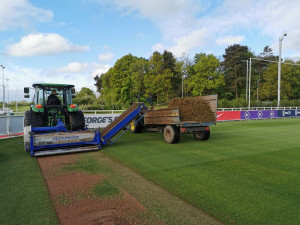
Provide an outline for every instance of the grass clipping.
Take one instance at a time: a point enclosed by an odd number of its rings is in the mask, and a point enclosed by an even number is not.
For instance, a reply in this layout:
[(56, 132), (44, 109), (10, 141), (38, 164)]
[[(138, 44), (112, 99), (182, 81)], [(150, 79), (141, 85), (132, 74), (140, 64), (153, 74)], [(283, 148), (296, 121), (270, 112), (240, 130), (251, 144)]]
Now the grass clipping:
[(180, 120), (181, 121), (192, 121), (200, 123), (209, 122), (215, 122), (216, 120), (215, 116), (214, 115), (211, 111), (209, 106), (208, 103), (198, 97), (190, 97), (188, 98), (175, 98), (171, 100), (168, 107), (171, 108), (179, 108)]

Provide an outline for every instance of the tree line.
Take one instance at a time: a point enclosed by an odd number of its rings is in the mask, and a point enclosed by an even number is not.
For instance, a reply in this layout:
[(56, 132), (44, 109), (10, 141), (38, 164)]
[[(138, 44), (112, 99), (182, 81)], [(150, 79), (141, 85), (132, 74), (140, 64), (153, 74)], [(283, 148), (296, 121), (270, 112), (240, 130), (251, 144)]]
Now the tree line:
[[(100, 74), (95, 77), (95, 85), (101, 96), (96, 100), (97, 104), (110, 108), (119, 109), (123, 107), (127, 107), (131, 102), (140, 101), (146, 102), (149, 101), (159, 104), (166, 102), (175, 97), (188, 97), (213, 94), (218, 94), (221, 101), (225, 102), (230, 100), (236, 102), (240, 101), (239, 106), (246, 106), (246, 101), (244, 100), (246, 96), (246, 60), (253, 58), (258, 58), (263, 60), (278, 61), (278, 56), (274, 56), (271, 48), (267, 46), (263, 49), (262, 53), (255, 55), (248, 46), (244, 46), (236, 44), (227, 47), (222, 57), (217, 57), (213, 54), (199, 53), (192, 58), (187, 55), (177, 58), (170, 52), (165, 50), (163, 53), (155, 52), (147, 59), (129, 54), (122, 57), (104, 74)], [(258, 104), (266, 103), (276, 101), (277, 97), (277, 78), (278, 64), (267, 61), (256, 60), (252, 60), (251, 84), (250, 88), (252, 100)], [(282, 100), (300, 99), (300, 66), (282, 64), (281, 93)], [(300, 64), (300, 60), (285, 60), (285, 62)]]

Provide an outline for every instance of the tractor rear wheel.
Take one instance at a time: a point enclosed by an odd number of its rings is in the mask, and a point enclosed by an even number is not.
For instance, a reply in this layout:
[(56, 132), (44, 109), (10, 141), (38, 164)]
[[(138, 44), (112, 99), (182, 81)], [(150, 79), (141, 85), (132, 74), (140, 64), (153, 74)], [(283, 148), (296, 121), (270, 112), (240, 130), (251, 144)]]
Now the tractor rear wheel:
[(28, 110), (28, 111), (25, 112), (24, 121), (24, 126), (41, 127), (43, 126), (43, 114), (41, 113), (39, 113)]
[(80, 110), (78, 110), (78, 111), (74, 113), (70, 113), (69, 115), (70, 129), (71, 131), (84, 130), (85, 128), (85, 121), (83, 112)]
[(138, 120), (137, 118), (133, 120), (130, 122), (130, 129), (131, 133), (141, 133), (143, 130), (143, 125), (140, 119), (137, 123), (136, 121)]
[(164, 129), (163, 133), (164, 137), (164, 139), (166, 142), (171, 144), (178, 143), (180, 139), (180, 135), (179, 130), (176, 126), (167, 125)]
[(194, 138), (197, 140), (208, 140), (210, 136), (210, 130), (206, 130), (204, 131), (194, 132), (193, 135), (194, 133)]

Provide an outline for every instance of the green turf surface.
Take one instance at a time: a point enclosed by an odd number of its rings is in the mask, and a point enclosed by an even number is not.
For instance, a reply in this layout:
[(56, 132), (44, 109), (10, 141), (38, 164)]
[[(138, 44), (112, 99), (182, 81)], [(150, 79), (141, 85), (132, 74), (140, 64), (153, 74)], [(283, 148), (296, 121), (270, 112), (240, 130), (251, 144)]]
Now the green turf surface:
[(36, 158), (32, 158), (26, 153), (24, 151), (22, 138), (15, 138), (11, 139), (0, 140), (0, 225), (17, 224), (31, 224), (42, 225), (50, 224), (48, 225), (58, 224), (58, 222), (54, 209), (50, 200), (46, 184), (42, 175), (38, 164)]
[(209, 140), (201, 142), (194, 140), (192, 135), (182, 135), (180, 143), (172, 145), (164, 143), (161, 133), (126, 134), (110, 147), (105, 146), (103, 152), (157, 184), (218, 219), (227, 224), (300, 224), (300, 119), (281, 119), (279, 120), (269, 120), (219, 123), (211, 129), (211, 136)]

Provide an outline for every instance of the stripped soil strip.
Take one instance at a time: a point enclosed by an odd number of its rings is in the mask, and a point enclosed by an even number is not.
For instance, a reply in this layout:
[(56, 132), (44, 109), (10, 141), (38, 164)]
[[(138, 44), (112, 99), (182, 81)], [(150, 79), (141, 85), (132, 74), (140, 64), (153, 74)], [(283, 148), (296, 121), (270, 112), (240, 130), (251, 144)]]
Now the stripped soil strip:
[[(141, 216), (148, 210), (143, 206), (134, 198), (124, 190), (122, 190), (122, 197), (104, 198), (97, 198), (93, 193), (93, 188), (96, 184), (100, 184), (107, 176), (99, 174), (93, 175), (80, 172), (62, 172), (61, 168), (66, 165), (76, 162), (78, 155), (73, 154), (71, 155), (55, 156), (39, 158), (38, 159), (39, 164), (46, 181), (50, 195), (52, 201), (60, 224), (63, 225), (81, 225), (120, 224), (152, 224), (146, 221), (149, 219)], [(155, 220), (158, 224), (163, 224)]]
[[(87, 225), (114, 224), (176, 224), (219, 225), (221, 223), (205, 213), (166, 191), (137, 174), (98, 151), (81, 154), (71, 154), (67, 155), (38, 158), (41, 170), (44, 176), (49, 190), (50, 196), (56, 211), (60, 225), (83, 224)], [(62, 167), (67, 167), (73, 163), (79, 162), (85, 159), (89, 159), (105, 168), (105, 173), (87, 174), (82, 172), (61, 170)], [(95, 197), (92, 192), (93, 187), (107, 179), (112, 185), (120, 189), (122, 194), (111, 198), (103, 198)]]

